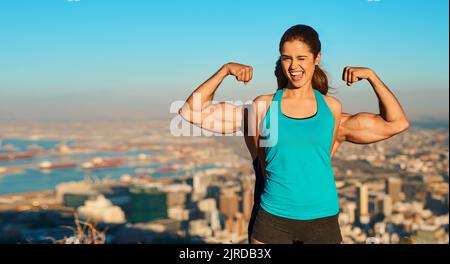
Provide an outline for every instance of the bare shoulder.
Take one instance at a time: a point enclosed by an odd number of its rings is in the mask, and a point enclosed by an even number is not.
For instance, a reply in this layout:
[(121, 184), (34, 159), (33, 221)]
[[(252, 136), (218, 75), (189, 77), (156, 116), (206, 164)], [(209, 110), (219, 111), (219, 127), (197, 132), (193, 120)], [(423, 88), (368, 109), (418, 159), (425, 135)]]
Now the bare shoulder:
[(271, 93), (273, 94), (260, 95), (256, 97), (253, 101), (253, 102), (255, 106), (259, 111), (258, 112), (264, 111), (262, 112), (264, 112), (268, 109), (273, 97), (275, 94), (276, 93)]
[(336, 97), (325, 95), (323, 95), (323, 97), (330, 109), (333, 113), (333, 114), (337, 114), (342, 115), (342, 105), (340, 101)]
[(250, 112), (253, 117), (254, 115), (257, 120), (262, 120), (267, 112), (271, 102), (274, 95), (274, 94), (275, 93), (271, 94), (260, 95), (253, 99), (253, 103)]
[(270, 102), (275, 94), (276, 93), (271, 93), (273, 94), (260, 95), (256, 97), (253, 101), (256, 103), (261, 102)]
[(327, 103), (330, 107), (341, 107), (341, 102), (335, 97), (327, 95), (323, 95), (323, 97)]

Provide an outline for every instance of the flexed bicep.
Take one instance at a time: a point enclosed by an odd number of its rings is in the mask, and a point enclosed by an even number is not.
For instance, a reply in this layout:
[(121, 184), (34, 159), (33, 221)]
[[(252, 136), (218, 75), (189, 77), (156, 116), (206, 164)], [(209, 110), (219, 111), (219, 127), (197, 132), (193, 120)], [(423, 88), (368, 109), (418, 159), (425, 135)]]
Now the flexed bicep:
[(366, 112), (363, 112), (352, 115), (350, 115), (343, 119), (341, 123), (340, 136), (342, 138), (346, 141), (358, 144), (368, 144), (373, 143), (384, 140), (393, 136), (403, 131), (403, 127), (399, 127), (396, 123), (388, 122), (381, 117), (380, 115)]
[(211, 132), (225, 134), (234, 133), (241, 130), (243, 119), (243, 108), (241, 105), (237, 105), (225, 102), (221, 102), (216, 104), (211, 104), (204, 108), (200, 111), (191, 110), (187, 110), (180, 112), (181, 116), (193, 124), (207, 130)]

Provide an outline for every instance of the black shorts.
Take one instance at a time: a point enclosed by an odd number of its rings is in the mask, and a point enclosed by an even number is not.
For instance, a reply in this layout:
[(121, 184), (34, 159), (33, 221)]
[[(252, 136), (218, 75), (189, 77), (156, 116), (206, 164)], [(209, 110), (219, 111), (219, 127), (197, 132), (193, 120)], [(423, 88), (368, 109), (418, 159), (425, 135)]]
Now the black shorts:
[(269, 244), (290, 244), (294, 243), (315, 244), (340, 244), (342, 240), (338, 218), (338, 214), (332, 216), (309, 220), (297, 220), (280, 217), (269, 213), (259, 206), (258, 207), (258, 211), (256, 215), (252, 230), (251, 237), (261, 242)]

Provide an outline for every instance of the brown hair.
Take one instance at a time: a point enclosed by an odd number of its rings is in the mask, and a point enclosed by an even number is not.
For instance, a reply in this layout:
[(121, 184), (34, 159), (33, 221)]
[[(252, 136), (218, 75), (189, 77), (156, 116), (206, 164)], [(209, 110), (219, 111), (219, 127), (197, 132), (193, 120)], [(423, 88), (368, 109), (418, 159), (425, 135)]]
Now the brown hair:
[[(279, 46), (279, 51), (281, 55), (282, 46), (285, 42), (294, 40), (298, 40), (308, 45), (315, 58), (321, 50), (321, 43), (318, 34), (312, 27), (305, 25), (300, 24), (291, 27), (285, 32), (281, 38)], [(326, 95), (329, 89), (328, 80), (326, 73), (316, 64), (312, 80), (312, 86), (323, 94)], [(275, 72), (274, 72), (277, 79), (278, 89), (280, 89), (287, 86), (288, 82), (287, 78), (284, 74), (282, 70), (281, 63), (281, 56), (276, 63)]]

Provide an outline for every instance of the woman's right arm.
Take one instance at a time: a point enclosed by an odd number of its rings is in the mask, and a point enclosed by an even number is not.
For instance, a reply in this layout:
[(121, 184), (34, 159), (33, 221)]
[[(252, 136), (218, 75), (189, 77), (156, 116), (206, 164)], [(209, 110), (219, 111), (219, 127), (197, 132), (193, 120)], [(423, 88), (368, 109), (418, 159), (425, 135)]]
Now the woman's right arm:
[(224, 102), (213, 104), (213, 98), (217, 89), (223, 80), (229, 75), (235, 76), (238, 81), (242, 81), (246, 85), (252, 78), (252, 67), (236, 63), (227, 63), (220, 68), (217, 72), (195, 90), (189, 97), (184, 104), (179, 110), (179, 114), (187, 121), (195, 125), (210, 131), (224, 134), (233, 133), (241, 129), (243, 121), (243, 106)]

